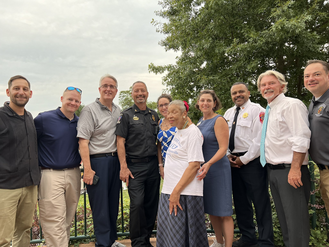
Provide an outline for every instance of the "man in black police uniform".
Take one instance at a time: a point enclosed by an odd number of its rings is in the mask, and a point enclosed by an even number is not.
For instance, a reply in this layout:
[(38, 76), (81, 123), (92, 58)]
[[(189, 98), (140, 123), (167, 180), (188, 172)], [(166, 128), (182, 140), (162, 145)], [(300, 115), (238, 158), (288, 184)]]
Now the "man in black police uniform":
[(157, 142), (158, 124), (159, 118), (156, 112), (150, 109), (145, 105), (148, 97), (148, 92), (145, 82), (138, 81), (133, 84), (131, 94), (135, 104), (131, 107), (123, 111), (118, 119), (116, 132), (117, 138), (117, 150), (121, 168), (120, 173), (120, 179), (127, 184), (130, 200), (130, 236), (133, 247), (151, 247), (149, 239), (153, 229), (157, 213), (159, 193), (159, 184), (160, 180), (158, 163), (159, 165), (161, 158), (157, 156), (158, 150)]

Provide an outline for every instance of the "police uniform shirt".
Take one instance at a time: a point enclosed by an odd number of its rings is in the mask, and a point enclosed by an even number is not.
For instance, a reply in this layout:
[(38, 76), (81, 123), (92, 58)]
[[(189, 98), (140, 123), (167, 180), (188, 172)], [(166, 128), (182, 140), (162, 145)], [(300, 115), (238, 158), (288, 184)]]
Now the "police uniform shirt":
[[(243, 164), (247, 164), (251, 161), (260, 156), (260, 148), (261, 130), (264, 117), (265, 113), (265, 109), (258, 104), (252, 102), (249, 100), (244, 104), (242, 105), (238, 116), (235, 134), (235, 148), (231, 153), (236, 153), (247, 152), (246, 154), (240, 157), (240, 159)], [(231, 134), (232, 125), (236, 111), (236, 105), (235, 107), (230, 108), (225, 112), (224, 117), (227, 120)]]
[(311, 133), (311, 142), (309, 151), (311, 156), (312, 160), (318, 164), (325, 165), (329, 165), (329, 148), (328, 144), (329, 136), (329, 89), (317, 100), (315, 100), (314, 96), (309, 107), (309, 118)]
[(135, 104), (133, 106), (123, 111), (120, 116), (117, 122), (116, 131), (116, 135), (125, 138), (125, 143), (126, 155), (130, 158), (143, 158), (157, 155), (157, 147), (156, 143), (158, 130), (158, 123), (159, 119), (158, 115), (155, 111), (148, 108), (147, 107), (145, 111), (141, 111)]

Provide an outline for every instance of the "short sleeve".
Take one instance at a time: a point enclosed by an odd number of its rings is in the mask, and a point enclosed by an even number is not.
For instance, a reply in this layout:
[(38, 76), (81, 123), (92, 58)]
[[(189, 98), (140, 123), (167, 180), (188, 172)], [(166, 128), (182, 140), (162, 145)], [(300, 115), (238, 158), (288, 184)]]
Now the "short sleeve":
[(119, 117), (116, 125), (116, 129), (115, 134), (118, 136), (120, 136), (126, 139), (128, 135), (128, 129), (129, 119), (129, 115), (126, 113), (121, 113)]

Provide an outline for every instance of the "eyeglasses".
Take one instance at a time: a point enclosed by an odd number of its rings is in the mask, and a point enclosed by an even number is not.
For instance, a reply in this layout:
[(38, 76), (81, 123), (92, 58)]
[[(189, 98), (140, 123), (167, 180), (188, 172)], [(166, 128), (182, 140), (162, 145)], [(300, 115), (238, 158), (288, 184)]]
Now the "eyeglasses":
[(104, 89), (105, 89), (109, 88), (113, 90), (117, 88), (116, 86), (112, 85), (105, 84), (100, 86), (100, 87)]
[(166, 107), (170, 104), (168, 103), (164, 103), (166, 104), (162, 104), (157, 107), (161, 108)]
[(82, 94), (82, 90), (81, 89), (74, 87), (70, 86), (68, 87), (67, 87), (65, 91), (67, 90), (71, 91), (75, 90), (79, 93)]

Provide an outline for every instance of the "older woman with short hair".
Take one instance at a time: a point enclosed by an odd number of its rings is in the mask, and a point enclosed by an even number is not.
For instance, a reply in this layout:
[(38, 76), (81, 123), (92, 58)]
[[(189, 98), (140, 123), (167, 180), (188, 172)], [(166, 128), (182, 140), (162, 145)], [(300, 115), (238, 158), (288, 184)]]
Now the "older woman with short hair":
[(197, 127), (187, 120), (187, 112), (183, 101), (175, 100), (170, 103), (168, 110), (168, 119), (171, 125), (177, 127), (177, 131), (168, 149), (165, 164), (165, 176), (162, 190), (160, 200), (158, 216), (157, 247), (170, 247), (174, 246), (197, 247), (208, 247), (203, 204), (203, 181), (199, 181), (196, 176), (200, 168), (200, 164), (204, 162), (202, 151), (203, 136)]

